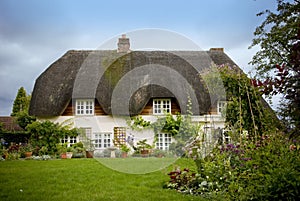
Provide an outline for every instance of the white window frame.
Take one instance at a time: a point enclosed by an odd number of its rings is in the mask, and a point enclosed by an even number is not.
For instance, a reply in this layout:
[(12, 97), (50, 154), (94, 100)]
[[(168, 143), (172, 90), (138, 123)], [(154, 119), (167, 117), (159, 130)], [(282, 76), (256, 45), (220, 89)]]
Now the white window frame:
[(94, 99), (78, 99), (77, 98), (75, 107), (76, 115), (94, 115), (95, 102)]
[(166, 113), (171, 113), (171, 99), (153, 99), (153, 114), (156, 115), (162, 115)]
[(96, 149), (100, 149), (107, 148), (112, 146), (113, 139), (112, 138), (113, 134), (110, 132), (96, 132), (92, 134), (94, 135), (93, 136), (94, 144)]
[(78, 138), (76, 136), (72, 137), (68, 136), (65, 136), (61, 139), (61, 143), (67, 143), (68, 146), (70, 146), (78, 142)]
[(172, 142), (172, 135), (169, 133), (160, 133), (158, 134), (157, 135), (156, 148), (162, 150), (169, 150), (169, 147)]
[(221, 115), (226, 108), (227, 104), (227, 101), (218, 101), (217, 104), (217, 114)]

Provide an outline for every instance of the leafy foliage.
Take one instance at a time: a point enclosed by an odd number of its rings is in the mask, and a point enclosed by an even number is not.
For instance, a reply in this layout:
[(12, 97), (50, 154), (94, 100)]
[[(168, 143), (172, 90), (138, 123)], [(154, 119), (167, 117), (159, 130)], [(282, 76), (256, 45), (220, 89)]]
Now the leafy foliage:
[[(94, 142), (95, 140), (90, 139), (85, 133), (84, 129), (80, 129), (82, 128), (78, 129), (78, 131), (81, 141), (82, 144), (84, 149), (87, 151), (94, 151), (95, 149), (95, 144)], [(72, 130), (76, 132), (76, 129), (74, 129)]]
[(26, 128), (29, 133), (31, 133), (30, 141), (33, 146), (38, 150), (35, 151), (37, 151), (43, 147), (43, 146), (47, 148), (48, 152), (48, 154), (54, 154), (57, 150), (57, 144), (60, 143), (60, 139), (64, 138), (66, 136), (77, 136), (78, 134), (78, 130), (74, 128), (75, 129), (71, 129), (67, 126), (52, 122), (47, 120), (42, 122), (36, 121), (31, 124), (29, 124)]
[(231, 71), (227, 68), (221, 68), (221, 75), (223, 79), (229, 101), (228, 101), (226, 113), (226, 121), (229, 127), (237, 127), (236, 123), (238, 123), (238, 127), (242, 127), (243, 129), (248, 131), (251, 136), (255, 136), (255, 134), (262, 135), (266, 131), (280, 126), (280, 125), (276, 117), (272, 111), (269, 107), (263, 104), (260, 94), (257, 89), (250, 85), (250, 81), (245, 74), (237, 74)]
[(135, 153), (139, 154), (143, 151), (145, 150), (149, 150), (153, 148), (151, 145), (147, 143), (147, 139), (142, 139), (144, 140), (141, 140), (137, 142), (137, 146), (135, 148), (134, 146), (135, 152)]
[(176, 117), (175, 117), (171, 114), (167, 113), (164, 117), (160, 117), (156, 122), (152, 123), (151, 127), (153, 128), (154, 132), (155, 133), (164, 132), (169, 133), (173, 136), (174, 136), (178, 135), (180, 130), (181, 124), (183, 120), (183, 116), (179, 113), (176, 114)]
[(137, 130), (149, 127), (151, 123), (152, 122), (144, 120), (141, 116), (136, 116), (132, 117), (128, 122), (127, 120), (127, 123), (132, 129)]
[[(251, 85), (251, 81), (245, 74), (235, 67), (233, 67), (226, 65), (222, 65), (218, 66), (212, 66), (211, 71), (205, 74), (204, 77), (205, 81), (211, 85), (221, 78), (223, 84), (218, 86), (221, 88), (225, 88), (227, 100), (226, 110), (223, 115), (226, 117), (226, 123), (227, 127), (231, 130), (237, 130), (241, 128), (248, 131), (249, 134), (253, 137), (256, 135), (262, 135), (262, 133), (268, 130), (271, 130), (275, 128), (280, 127), (280, 123), (273, 112), (268, 106), (263, 104), (263, 100), (259, 91), (259, 90)], [(211, 93), (220, 93), (221, 89), (220, 90), (216, 85)], [(240, 130), (239, 135), (242, 134)]]
[(260, 79), (254, 83), (261, 87), (264, 94), (269, 95), (273, 95), (279, 93), (283, 94), (285, 100), (282, 104), (281, 110), (281, 114), (288, 122), (289, 128), (296, 127), (294, 130), (294, 134), (299, 135), (297, 131), (300, 129), (300, 90), (299, 92), (300, 84), (300, 14), (300, 2), (297, 0), (292, 1), (277, 0), (277, 11), (273, 12), (269, 10), (264, 11), (258, 14), (258, 16), (266, 15), (266, 18), (261, 25), (257, 27), (254, 33), (255, 37), (250, 48), (256, 46), (260, 46), (260, 50), (255, 54), (250, 63), (255, 65), (257, 79)]
[(26, 126), (34, 122), (35, 120), (36, 122), (36, 117), (32, 116), (29, 115), (28, 112), (24, 111), (20, 112), (17, 115), (17, 121), (20, 127), (24, 129), (26, 129)]
[(245, 137), (242, 144), (230, 144), (216, 148), (212, 154), (204, 159), (197, 159), (196, 163), (198, 167), (198, 172), (190, 172), (185, 169), (181, 171), (177, 169), (169, 173), (170, 177), (170, 181), (166, 186), (171, 189), (175, 189), (181, 192), (205, 196), (209, 196), (221, 194), (231, 200), (297, 200), (300, 194), (300, 175), (299, 171), (300, 165), (300, 145), (299, 141), (291, 141), (281, 134), (263, 136), (257, 141), (252, 141)]
[(28, 124), (30, 124), (36, 120), (36, 118), (32, 116), (31, 117), (28, 113), (31, 97), (31, 95), (28, 95), (23, 87), (21, 87), (18, 91), (17, 95), (14, 101), (11, 116), (15, 116), (17, 117), (17, 121), (20, 127), (24, 129), (25, 129)]
[(12, 111), (11, 116), (15, 116), (19, 113), (21, 112), (28, 111), (29, 108), (30, 96), (27, 95), (26, 91), (22, 86), (18, 91), (15, 99), (13, 104), (13, 108)]
[[(163, 117), (159, 117), (156, 121), (152, 123), (148, 121), (145, 121), (142, 117), (138, 116), (139, 117), (135, 117), (130, 121), (126, 123), (132, 127), (130, 128), (139, 130), (145, 128), (149, 128), (153, 129), (156, 137), (160, 132), (168, 133), (172, 135), (176, 141), (170, 144), (169, 151), (173, 152), (174, 155), (180, 156), (184, 154), (183, 148), (185, 145), (191, 138), (196, 136), (199, 132), (200, 126), (197, 124), (191, 122), (191, 113), (188, 113), (188, 115), (182, 115), (178, 112), (175, 116), (169, 113), (166, 113)], [(192, 108), (189, 104), (187, 108)]]

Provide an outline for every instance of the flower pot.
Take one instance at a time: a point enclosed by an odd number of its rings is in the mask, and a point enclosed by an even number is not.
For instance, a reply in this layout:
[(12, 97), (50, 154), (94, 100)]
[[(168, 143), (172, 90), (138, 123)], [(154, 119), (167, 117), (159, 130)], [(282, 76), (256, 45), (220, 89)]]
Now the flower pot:
[(67, 154), (65, 153), (63, 153), (59, 156), (61, 156), (61, 159), (66, 159), (67, 158)]
[(25, 158), (30, 158), (32, 156), (32, 152), (25, 152)]
[(94, 154), (94, 151), (86, 151), (86, 157), (89, 158), (93, 158)]
[(148, 157), (149, 155), (149, 150), (141, 150), (141, 156), (144, 157)]
[(73, 152), (66, 152), (66, 157), (69, 159), (71, 159), (73, 155)]

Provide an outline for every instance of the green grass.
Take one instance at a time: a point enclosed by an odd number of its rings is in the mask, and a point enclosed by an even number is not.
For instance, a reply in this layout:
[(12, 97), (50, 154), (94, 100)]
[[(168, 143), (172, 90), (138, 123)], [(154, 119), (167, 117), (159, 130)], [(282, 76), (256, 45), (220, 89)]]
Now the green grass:
[(38, 161), (30, 160), (8, 161), (0, 162), (0, 200), (4, 201), (9, 200), (40, 200), (54, 200), (58, 201), (62, 200), (66, 201), (71, 200), (85, 200), (90, 201), (97, 200), (130, 201), (151, 200), (155, 201), (160, 200), (172, 200), (176, 201), (195, 200), (204, 200), (199, 197), (184, 195), (171, 190), (163, 189), (163, 185), (168, 179), (167, 173), (175, 166), (187, 167), (196, 168), (191, 160), (181, 159), (167, 168), (154, 172), (146, 174), (128, 174), (115, 171), (103, 165), (96, 160), (92, 159), (72, 159), (70, 160), (60, 160)]
[(109, 168), (120, 172), (132, 174), (142, 174), (154, 172), (160, 170), (162, 170), (166, 168), (178, 160), (175, 158), (162, 158), (148, 157), (144, 158), (140, 157), (133, 157), (131, 158), (113, 158), (115, 159), (109, 158), (99, 158), (95, 159), (97, 160), (104, 165)]

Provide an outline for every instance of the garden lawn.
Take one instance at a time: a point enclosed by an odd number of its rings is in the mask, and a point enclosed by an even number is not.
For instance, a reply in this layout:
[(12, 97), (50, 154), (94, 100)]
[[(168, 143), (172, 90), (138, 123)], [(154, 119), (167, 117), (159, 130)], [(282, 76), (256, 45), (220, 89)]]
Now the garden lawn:
[(154, 172), (146, 174), (128, 174), (115, 171), (103, 165), (95, 159), (67, 159), (65, 160), (56, 160), (42, 161), (28, 160), (6, 161), (0, 162), (0, 200), (4, 201), (9, 200), (15, 201), (16, 200), (54, 200), (58, 201), (62, 200), (66, 201), (71, 200), (89, 201), (96, 200), (130, 201), (151, 200), (155, 201), (162, 200), (184, 201), (185, 200), (204, 200), (199, 197), (188, 195), (184, 195), (172, 190), (163, 189), (163, 185), (169, 178), (167, 174), (174, 166), (178, 165), (182, 167), (188, 167), (195, 168), (194, 164), (191, 160), (185, 159), (181, 159), (167, 168)]
[(142, 174), (154, 172), (160, 170), (162, 170), (166, 168), (177, 160), (176, 158), (166, 158), (148, 157), (142, 158), (144, 157), (131, 157), (127, 158), (97, 158), (96, 160), (100, 162), (102, 164), (109, 168), (117, 171), (120, 172), (132, 174)]

